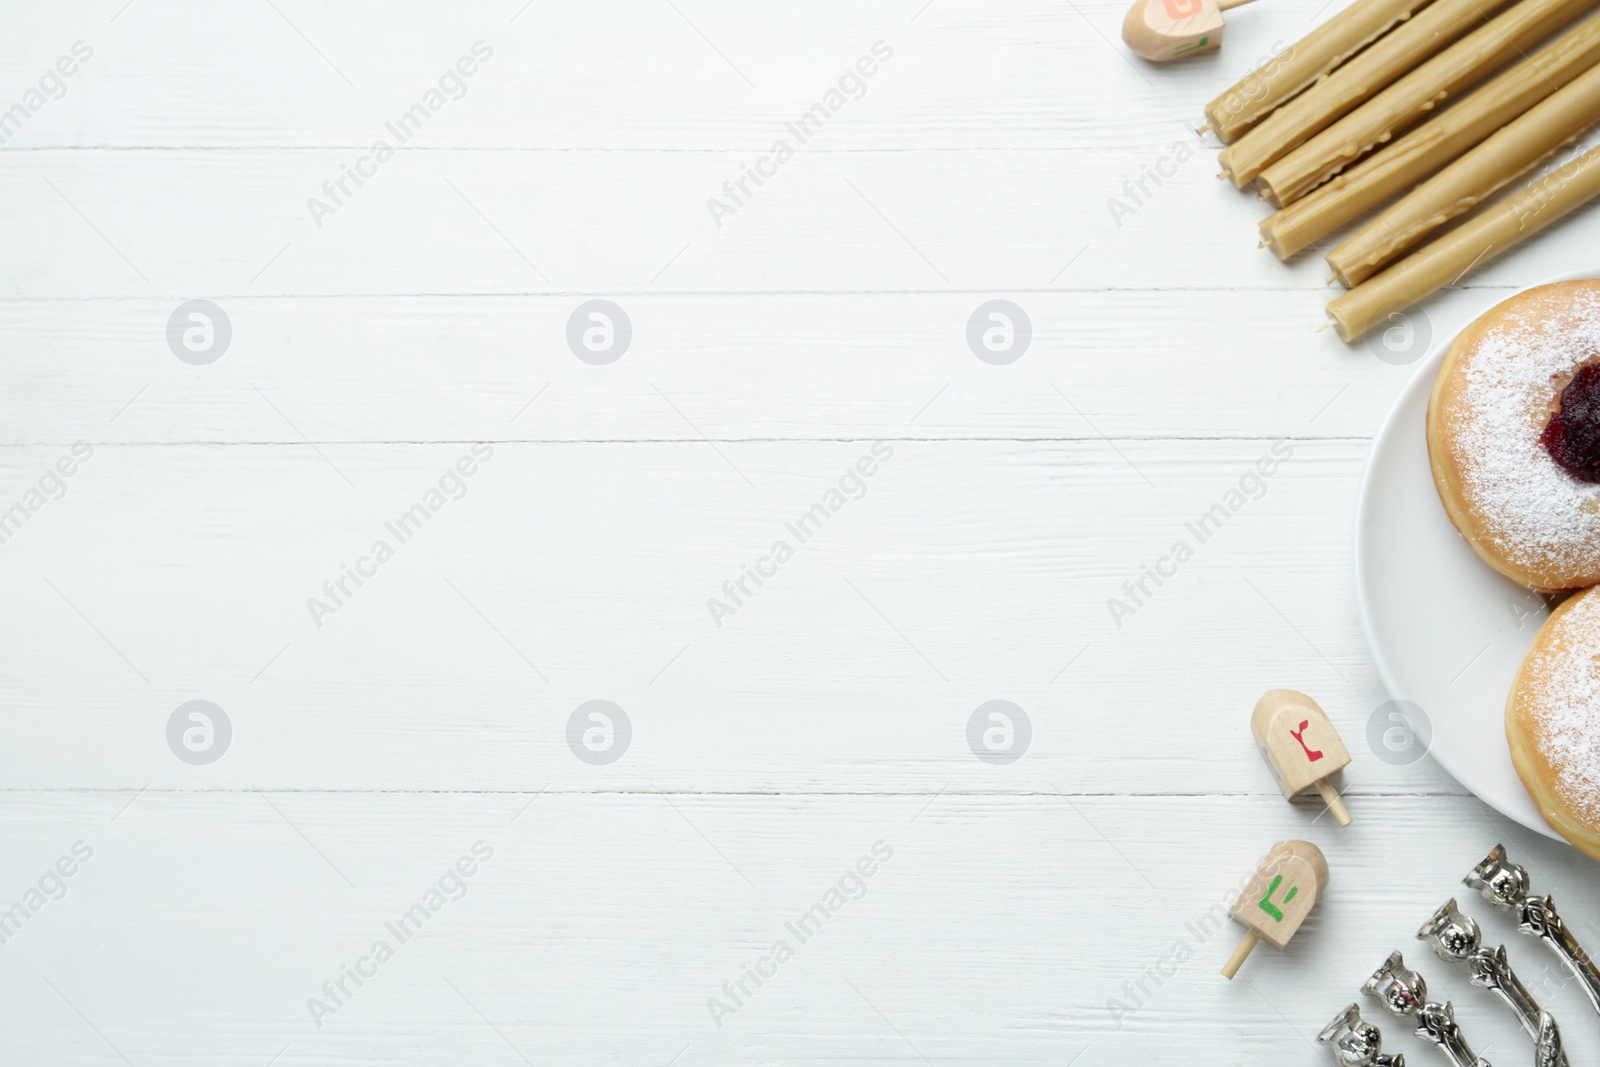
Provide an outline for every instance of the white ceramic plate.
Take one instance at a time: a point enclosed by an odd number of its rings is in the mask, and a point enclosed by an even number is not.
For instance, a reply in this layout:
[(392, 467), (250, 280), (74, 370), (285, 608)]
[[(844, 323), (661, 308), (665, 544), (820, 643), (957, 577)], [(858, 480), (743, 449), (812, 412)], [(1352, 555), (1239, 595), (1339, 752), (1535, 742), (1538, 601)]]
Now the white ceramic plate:
[[(1548, 610), (1540, 598), (1494, 572), (1478, 559), (1447, 518), (1431, 478), (1425, 435), (1426, 409), (1433, 381), (1454, 336), (1438, 341), (1404, 388), (1373, 441), (1359, 491), (1355, 528), (1355, 578), (1362, 625), (1382, 680), (1391, 697), (1419, 705), (1432, 727), (1431, 753), (1452, 776), (1500, 813), (1546, 836), (1556, 837), (1524, 790), (1510, 759), (1504, 732), (1504, 707), (1514, 676)], [(1592, 270), (1565, 275), (1552, 281), (1600, 276)]]

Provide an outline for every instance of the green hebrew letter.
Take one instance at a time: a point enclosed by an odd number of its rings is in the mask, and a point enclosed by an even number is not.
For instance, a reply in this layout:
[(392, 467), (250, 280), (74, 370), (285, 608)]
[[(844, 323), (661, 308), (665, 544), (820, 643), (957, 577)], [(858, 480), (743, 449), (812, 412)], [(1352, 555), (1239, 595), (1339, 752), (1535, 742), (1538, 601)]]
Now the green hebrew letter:
[[(1271, 898), (1283, 881), (1283, 877), (1280, 873), (1274, 877), (1267, 891), (1258, 903), (1259, 908), (1272, 916), (1275, 921), (1282, 922), (1284, 918), (1282, 910), (1271, 902)], [(1298, 886), (1291, 886), (1283, 900), (1283, 904), (1288, 904), (1298, 892)]]

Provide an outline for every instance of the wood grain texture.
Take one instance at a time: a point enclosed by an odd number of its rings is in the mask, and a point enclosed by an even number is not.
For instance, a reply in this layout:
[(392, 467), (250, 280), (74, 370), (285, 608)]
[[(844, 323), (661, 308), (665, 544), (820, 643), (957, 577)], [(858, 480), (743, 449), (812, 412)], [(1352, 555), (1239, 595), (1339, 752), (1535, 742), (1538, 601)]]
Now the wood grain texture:
[[(1481, 855), (1475, 844), (1418, 849), (1417, 821), (1458, 827), (1463, 837), (1493, 841), (1505, 828), (1466, 798), (1374, 797), (1354, 827), (1333, 834), (1273, 797), (1231, 798), (896, 797), (544, 796), (525, 809), (524, 795), (149, 793), (139, 796), (38, 795), (6, 805), (8, 849), (0, 873), (21, 891), (77, 840), (95, 855), (6, 946), (5, 984), (20, 1019), (0, 1039), (10, 1058), (97, 1064), (128, 1062), (282, 1061), (366, 1063), (572, 1061), (599, 1063), (858, 1061), (959, 1063), (1182, 1062), (1186, 1043), (1217, 1050), (1217, 1063), (1272, 1055), (1289, 1062), (1319, 1062), (1311, 1037), (1395, 946), (1404, 949), (1437, 994), (1454, 1000), (1477, 1048), (1515, 1063), (1527, 1043), (1506, 1011), (1411, 938)], [(1332, 872), (1327, 894), (1283, 953), (1260, 947), (1231, 984), (1215, 973), (1242, 928), (1211, 923), (1272, 841), (1310, 832), (1324, 839)], [(1500, 913), (1460, 896), (1492, 941), (1507, 941), (1514, 967), (1560, 1019), (1574, 1060), (1599, 1048), (1580, 993)], [(1591, 862), (1562, 845), (1530, 839), (1517, 848), (1541, 885), (1560, 885), (1563, 912), (1597, 914)], [(481, 840), (494, 854), (405, 944), (386, 929)], [(306, 1002), (386, 937), (395, 954), (317, 1029)], [(719, 1027), (706, 1003), (781, 940), (794, 954)], [(787, 930), (880, 842), (893, 853), (806, 939)], [(1424, 1043), (1392, 1025), (1385, 1046), (1426, 1061)], [(183, 992), (185, 1026), (174, 1028), (170, 998)], [(1218, 825), (1249, 826), (1239, 839), (1218, 837)], [(1208, 840), (1208, 864), (1194, 866), (1195, 841)]]
[[(825, 3), (771, 10), (701, 0), (573, 5), (196, 4), (19, 7), (0, 41), (0, 114), (80, 39), (95, 53), (0, 150), (0, 705), (0, 911), (38, 889), (40, 905), (0, 945), (5, 1063), (598, 1064), (1316, 1062), (1310, 1037), (1443, 899), (1456, 892), (1562, 1020), (1576, 1062), (1599, 1052), (1579, 997), (1502, 918), (1468, 902), (1458, 877), (1502, 838), (1593, 947), (1600, 917), (1589, 861), (1489, 814), (1428, 759), (1400, 767), (1373, 758), (1367, 728), (1383, 702), (1353, 603), (1350, 519), (1367, 440), (1410, 371), (1315, 332), (1328, 291), (1314, 262), (1277, 263), (1254, 245), (1261, 205), (1223, 186), (1189, 129), (1208, 98), (1331, 10), (1291, 0), (1232, 16), (1225, 51), (1154, 70), (1114, 47), (1121, 3)], [(1284, 954), (1259, 949), (1232, 985), (1215, 975), (1239, 931), (1206, 925), (1274, 840), (1315, 839), (1331, 861), (1329, 892)], [(1356, 824), (1339, 830), (1314, 795), (1285, 804), (1248, 739), (1249, 708), (1274, 685), (1312, 693), (1352, 749), (1341, 783)], [(1500, 297), (1592, 256), (1591, 212), (1426, 304), (1412, 337), (1445, 336)], [(895, 52), (835, 117), (719, 228), (706, 205), (879, 39)], [(317, 226), (306, 205), (479, 39), (495, 54), (395, 157)], [(569, 315), (595, 296), (623, 306), (634, 328), (629, 352), (608, 367), (580, 362), (565, 342)], [(1490, 1060), (1517, 1060), (1526, 1043), (1494, 1003), (1416, 953)], [(220, 304), (234, 336), (219, 362), (194, 367), (167, 349), (168, 316), (194, 297)], [(968, 349), (968, 318), (992, 298), (1016, 302), (1034, 331), (1022, 359), (996, 367)], [(221, 706), (234, 736), (218, 762), (193, 766), (169, 749), (168, 719), (191, 699)], [(592, 699), (623, 708), (633, 737), (617, 762), (585, 763), (569, 742), (569, 719)], [(1032, 738), (1015, 763), (986, 763), (968, 745), (975, 709), (1001, 699), (1023, 710)], [(396, 954), (319, 1021), (306, 1003), (388, 936)], [(720, 1019), (708, 1006), (788, 935), (794, 957)], [(385, 928), (434, 887), (442, 904), (403, 945)], [(393, 551), (357, 588), (325, 592), (381, 540)], [(440, 880), (480, 840), (494, 850), (458, 892)], [(781, 540), (794, 551), (761, 584), (727, 592)], [(784, 926), (821, 901), (830, 917), (804, 944)], [(94, 854), (58, 886), (44, 875), (81, 840)], [(878, 841), (894, 852), (860, 883), (845, 877)], [(1191, 551), (1158, 586), (1144, 575), (1182, 540)], [(1126, 188), (1154, 169), (1173, 172), (1134, 204)], [(402, 540), (388, 526), (421, 503), (428, 517)], [(1390, 1048), (1424, 1060), (1429, 1052), (1393, 1026)], [(1188, 525), (1221, 504), (1227, 518), (1201, 538)]]
[[(0, 221), (19, 245), (0, 280), (4, 296), (28, 299), (158, 295), (166, 298), (280, 296), (924, 292), (994, 295), (1063, 291), (1306, 290), (1298, 337), (1308, 345), (1329, 291), (1319, 255), (1286, 266), (1258, 248), (1257, 223), (1269, 210), (1250, 197), (1216, 188), (1208, 149), (1177, 128), (1168, 136), (1120, 153), (1070, 154), (1037, 150), (799, 154), (731, 213), (707, 209), (756, 157), (748, 153), (503, 152), (405, 149), (339, 203), (322, 188), (367, 155), (353, 150), (16, 151), (0, 156)], [(1519, 256), (1472, 275), (1472, 285), (1524, 285), (1561, 272), (1564, 241), (1595, 237), (1595, 213), (1585, 211), (1552, 239), (1534, 238)], [(1157, 167), (1172, 173), (1158, 188), (1145, 173)], [(169, 203), (176, 219), (144, 209), (150, 203)], [(1208, 202), (1206, 223), (1196, 224), (1195, 203)], [(572, 202), (596, 205), (583, 213), (556, 208)]]
[[(193, 368), (171, 357), (163, 330), (177, 299), (0, 302), (0, 324), (18, 343), (15, 385), (0, 395), (0, 433), (7, 444), (63, 446), (77, 439), (125, 444), (362, 442), (579, 441), (826, 440), (873, 438), (1055, 440), (1230, 438), (1352, 439), (1370, 435), (1410, 369), (1386, 366), (1306, 327), (1321, 302), (1314, 293), (1120, 292), (1010, 294), (1032, 321), (1033, 341), (1024, 358), (1006, 367), (974, 359), (964, 336), (968, 318), (991, 294), (695, 295), (613, 294), (634, 324), (631, 352), (612, 366), (593, 367), (574, 358), (565, 343), (566, 320), (586, 297), (222, 298), (234, 329), (234, 349), (211, 367)], [(1239, 323), (1226, 360), (1193, 359), (1194, 324), (1218, 313)], [(1445, 321), (1464, 321), (1507, 289), (1455, 292), (1434, 314)]]
[[(213, 785), (314, 788), (336, 775), (351, 788), (588, 788), (596, 772), (563, 752), (565, 717), (588, 698), (616, 700), (635, 721), (635, 748), (602, 776), (613, 787), (847, 790), (1031, 789), (1277, 792), (1248, 739), (1249, 709), (1276, 677), (1323, 694), (1344, 735), (1364, 738), (1372, 670), (1355, 627), (1345, 525), (1362, 451), (1358, 443), (1298, 442), (1259, 493), (1204, 543), (1188, 527), (1273, 453), (1266, 442), (903, 442), (821, 530), (796, 525), (874, 443), (686, 443), (497, 445), (466, 488), (403, 545), (390, 527), (466, 449), (459, 445), (305, 446), (100, 446), (55, 500), (7, 543), (5, 640), (31, 668), (5, 672), (19, 705), (52, 699), (73, 728), (112, 730), (101, 759), (65, 767), (50, 758), (61, 722), (18, 723), (0, 757), (20, 784), (118, 787), (192, 781), (149, 728), (189, 695), (221, 702), (241, 731), (236, 756), (203, 771)], [(1001, 771), (973, 760), (962, 731), (976, 705), (1001, 696), (1021, 704), (1035, 723), (1027, 761)], [(341, 607), (316, 619), (306, 603), (382, 538), (396, 554)], [(796, 553), (741, 605), (723, 587), (782, 540)], [(1216, 647), (1192, 638), (1202, 631), (1256, 652), (1216, 688), (1195, 692)], [(1124, 588), (1184, 538), (1195, 554), (1141, 605)], [(1171, 717), (1212, 728), (1130, 732), (1130, 722)], [(1261, 566), (1275, 544), (1296, 542), (1291, 572)], [(1370, 759), (1358, 768), (1376, 785), (1405, 781)], [(308, 735), (323, 739), (286, 764), (277, 756)], [(53, 455), (30, 447), (19, 475)], [(380, 720), (387, 743), (370, 749), (365, 738)], [(264, 732), (256, 763), (244, 732)]]
[[(29, 127), (23, 145), (138, 147), (367, 145), (381, 122), (413, 101), (476, 39), (497, 50), (464, 97), (451, 105), (450, 127), (429, 136), (448, 146), (699, 150), (764, 148), (783, 121), (806, 109), (878, 39), (895, 48), (895, 56), (849, 112), (852, 128), (828, 135), (835, 148), (869, 151), (922, 146), (969, 149), (1008, 145), (1124, 145), (1179, 123), (1199, 123), (1204, 100), (1269, 53), (1272, 42), (1326, 15), (1313, 0), (1286, 0), (1279, 22), (1243, 16), (1230, 22), (1228, 55), (1207, 55), (1157, 78), (1113, 47), (1126, 7), (1111, 0), (1047, 7), (1025, 0), (983, 5), (903, 0), (866, 6), (835, 0), (795, 8), (755, 10), (718, 2), (671, 5), (625, 0), (596, 8), (527, 7), (520, 1), (469, 4), (447, 13), (415, 1), (321, 6), (291, 2), (239, 12), (226, 21), (195, 17), (203, 5), (180, 4), (117, 14), (120, 4), (108, 1), (89, 10), (18, 10), (17, 31), (0, 54), (21, 85), (79, 38), (98, 50), (70, 91)], [(1135, 106), (1108, 109), (1110, 97)]]

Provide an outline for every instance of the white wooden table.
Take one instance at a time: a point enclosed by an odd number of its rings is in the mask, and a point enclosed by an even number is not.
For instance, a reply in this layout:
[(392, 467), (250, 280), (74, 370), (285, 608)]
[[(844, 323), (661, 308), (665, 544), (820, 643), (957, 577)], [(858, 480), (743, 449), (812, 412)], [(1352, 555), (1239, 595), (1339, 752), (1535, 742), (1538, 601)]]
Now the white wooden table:
[[(1326, 294), (1320, 261), (1280, 265), (1255, 247), (1260, 204), (1226, 187), (1189, 129), (1207, 98), (1319, 16), (1320, 0), (1278, 0), (1232, 15), (1226, 52), (1158, 70), (1123, 55), (1113, 0), (818, 2), (772, 9), (710, 0), (455, 5), (169, 0), (12, 3), (0, 41), (1, 514), (19, 503), (0, 551), (3, 712), (0, 907), (23, 907), (0, 950), (0, 1060), (8, 1064), (1284, 1064), (1326, 1059), (1310, 1040), (1392, 947), (1411, 951), (1491, 1060), (1520, 1063), (1530, 1048), (1496, 1004), (1430, 957), (1410, 935), (1492, 843), (1505, 839), (1593, 945), (1600, 944), (1600, 893), (1591, 863), (1490, 813), (1431, 763), (1381, 763), (1365, 742), (1381, 693), (1357, 624), (1350, 560), (1352, 501), (1368, 438), (1410, 370), (1316, 332)], [(1331, 891), (1287, 953), (1260, 950), (1231, 985), (1215, 974), (1238, 932), (1205, 933), (1201, 922), (1274, 839), (1317, 840), (1332, 863)], [(1350, 742), (1349, 830), (1279, 798), (1243, 730), (1255, 696), (1281, 684), (1316, 694)], [(1503, 294), (1592, 258), (1600, 221), (1586, 213), (1424, 307), (1428, 331), (1451, 331)], [(1469, 907), (1556, 1011), (1577, 1054), (1600, 1055), (1600, 1024), (1534, 946), (1479, 902)], [(1108, 607), (1274, 448), (1291, 456), (1131, 614)], [(1020, 760), (981, 761), (967, 743), (973, 709), (997, 699), (1024, 709), (1032, 735)], [(620, 359), (568, 347), (568, 318), (595, 298), (620, 306), (632, 330)], [(985, 362), (967, 344), (968, 319), (991, 299), (1021, 307), (1032, 342)], [(169, 720), (194, 699), (220, 707), (232, 736), (198, 733), (169, 747)], [(220, 307), (232, 336), (183, 315), (169, 347), (168, 320), (191, 299)], [(1388, 1046), (1423, 1064), (1437, 1055), (1391, 1024)], [(594, 699), (622, 709), (605, 723), (573, 714)]]

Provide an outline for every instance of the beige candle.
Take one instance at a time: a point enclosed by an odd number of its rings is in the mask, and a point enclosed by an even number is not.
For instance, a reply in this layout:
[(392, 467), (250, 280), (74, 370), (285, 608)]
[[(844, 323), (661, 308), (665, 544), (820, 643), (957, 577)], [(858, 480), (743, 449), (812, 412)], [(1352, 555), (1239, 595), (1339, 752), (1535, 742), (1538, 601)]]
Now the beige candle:
[(1289, 258), (1398, 193), (1406, 191), (1482, 141), (1600, 61), (1600, 18), (1598, 14), (1544, 49), (1399, 140), (1326, 183), (1302, 199), (1263, 220), (1259, 228), (1265, 243), (1281, 259)]
[(1226, 145), (1232, 142), (1254, 123), (1348, 58), (1426, 4), (1429, 0), (1357, 0), (1284, 51), (1270, 59), (1206, 106), (1207, 127)]
[(1523, 0), (1513, 8), (1434, 57), (1261, 172), (1256, 185), (1276, 207), (1292, 203), (1432, 109), (1511, 62), (1525, 57), (1527, 51), (1575, 18), (1595, 8), (1600, 0)]
[(1271, 114), (1218, 155), (1224, 173), (1240, 187), (1253, 180), (1262, 170), (1468, 32), (1481, 27), (1510, 0), (1437, 0)]
[(1340, 338), (1348, 342), (1358, 339), (1374, 326), (1423, 299), (1533, 235), (1600, 194), (1600, 149), (1595, 147), (1545, 177), (1531, 183), (1367, 281), (1332, 301), (1326, 308)]
[(1421, 242), (1451, 219), (1464, 214), (1590, 128), (1593, 116), (1600, 115), (1600, 67), (1595, 67), (1437, 174), (1333, 250), (1326, 258), (1341, 283), (1350, 286), (1362, 283)]

